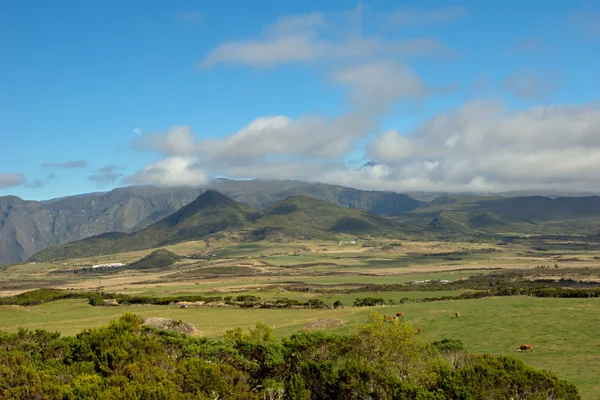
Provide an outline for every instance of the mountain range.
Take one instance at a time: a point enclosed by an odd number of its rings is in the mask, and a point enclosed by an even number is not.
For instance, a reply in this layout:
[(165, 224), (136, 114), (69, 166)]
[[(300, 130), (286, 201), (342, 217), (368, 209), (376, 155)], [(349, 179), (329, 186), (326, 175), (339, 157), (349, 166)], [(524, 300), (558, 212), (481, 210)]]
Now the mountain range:
[[(426, 203), (407, 195), (390, 192), (366, 191), (339, 186), (289, 180), (283, 181), (267, 181), (259, 180), (241, 181), (218, 179), (205, 188), (162, 188), (150, 186), (135, 186), (116, 189), (106, 193), (93, 193), (44, 201), (26, 201), (14, 196), (0, 197), (0, 263), (22, 262), (44, 248), (91, 238), (100, 250), (115, 238), (125, 238), (136, 232), (140, 232), (160, 221), (164, 231), (202, 193), (212, 188), (236, 203), (239, 208), (237, 214), (232, 211), (223, 218), (203, 218), (200, 227), (190, 219), (171, 240), (185, 239), (188, 231), (198, 234), (223, 224), (231, 224), (240, 220), (239, 228), (245, 227), (249, 217), (255, 225), (253, 231), (257, 238), (273, 232), (273, 226), (252, 220), (259, 214), (278, 221), (279, 230), (289, 219), (280, 212), (287, 199), (300, 195), (305, 196), (303, 203), (309, 203), (309, 198), (323, 200), (331, 205), (364, 211), (385, 217), (394, 224), (395, 232), (441, 239), (452, 236), (510, 235), (529, 234), (576, 234), (595, 235), (600, 232), (600, 196), (571, 197), (521, 196), (439, 196)], [(302, 232), (311, 237), (324, 237), (328, 235), (321, 228), (317, 229), (297, 214), (293, 224), (288, 223), (285, 232), (300, 237)]]
[(45, 201), (26, 201), (14, 196), (0, 197), (0, 263), (22, 262), (37, 252), (49, 246), (66, 243), (109, 232), (132, 233), (145, 228), (192, 202), (205, 190), (214, 189), (235, 200), (257, 209), (263, 209), (290, 196), (300, 194), (327, 201), (340, 206), (359, 209), (380, 215), (396, 214), (412, 210), (426, 204), (407, 195), (390, 192), (366, 191), (339, 186), (290, 180), (267, 181), (261, 180), (237, 181), (217, 178), (204, 188), (193, 188), (187, 187), (165, 188), (150, 186), (134, 186), (116, 189), (109, 192), (80, 195)]
[(234, 232), (243, 240), (254, 241), (258, 239), (288, 237), (286, 238), (331, 240), (341, 233), (355, 235), (369, 233), (378, 234), (400, 232), (399, 225), (389, 219), (356, 209), (342, 207), (326, 201), (302, 195), (291, 196), (261, 211), (238, 202), (214, 190), (207, 190), (196, 199), (186, 206), (144, 229), (134, 233), (107, 233), (65, 244), (48, 247), (33, 256), (32, 261), (46, 261), (104, 255), (160, 247), (185, 241), (201, 239), (209, 235), (221, 232)]

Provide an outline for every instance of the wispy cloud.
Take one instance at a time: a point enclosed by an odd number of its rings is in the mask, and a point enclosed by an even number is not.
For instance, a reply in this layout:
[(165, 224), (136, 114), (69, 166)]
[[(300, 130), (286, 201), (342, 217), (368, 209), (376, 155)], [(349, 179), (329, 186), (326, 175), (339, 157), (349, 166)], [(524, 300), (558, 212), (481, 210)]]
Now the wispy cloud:
[(140, 150), (148, 150), (169, 156), (201, 156), (203, 160), (219, 160), (237, 163), (256, 157), (296, 157), (323, 158), (343, 155), (351, 149), (355, 141), (376, 129), (378, 119), (390, 106), (399, 101), (409, 99), (423, 99), (437, 93), (440, 89), (430, 87), (405, 63), (390, 61), (373, 61), (334, 69), (331, 73), (331, 79), (336, 84), (349, 87), (348, 102), (350, 107), (348, 111), (334, 118), (312, 115), (306, 115), (294, 120), (284, 115), (259, 117), (240, 130), (218, 139), (196, 140), (189, 126), (176, 126), (165, 132), (140, 136), (133, 141), (133, 148)]
[(542, 100), (547, 98), (554, 94), (561, 84), (561, 78), (559, 74), (546, 72), (546, 73), (521, 72), (511, 74), (503, 83), (503, 87), (511, 92), (518, 97), (525, 100)]
[(531, 54), (543, 53), (546, 49), (541, 40), (533, 38), (527, 38), (529, 39), (524, 39), (517, 42), (510, 46), (506, 48), (506, 53)]
[[(362, 8), (346, 14), (342, 22), (328, 20), (324, 14), (316, 13), (281, 18), (272, 25), (266, 28), (263, 37), (243, 40), (234, 40), (220, 45), (205, 56), (198, 66), (202, 68), (207, 68), (222, 64), (246, 65), (253, 67), (266, 68), (284, 64), (330, 60), (367, 60), (382, 56), (391, 57), (424, 56), (424, 55), (447, 56), (454, 53), (439, 40), (428, 38), (406, 38), (402, 40), (388, 41), (380, 35), (365, 36), (360, 31), (360, 18), (362, 18)], [(330, 32), (337, 32), (332, 36)]]
[(100, 187), (115, 183), (116, 182), (123, 177), (123, 173), (118, 172), (122, 167), (115, 165), (109, 165), (99, 169), (93, 174), (89, 176), (89, 179), (94, 182)]
[(583, 12), (574, 14), (568, 17), (567, 21), (571, 26), (580, 31), (585, 35), (590, 38), (596, 38), (600, 37), (600, 12)]
[(316, 32), (324, 28), (329, 24), (323, 13), (317, 12), (308, 14), (304, 14), (293, 16), (283, 17), (279, 19), (271, 26), (267, 27), (266, 32), (268, 36), (276, 36), (302, 34), (309, 32)]
[(181, 21), (192, 22), (198, 22), (202, 21), (203, 17), (202, 18), (202, 13), (195, 11), (191, 11), (187, 12), (182, 12), (176, 15), (177, 19)]
[[(163, 155), (165, 159), (153, 163), (125, 180), (131, 183), (157, 183), (196, 184), (205, 180), (208, 175), (216, 173), (234, 177), (294, 177), (301, 170), (301, 178), (320, 175), (320, 169), (334, 170), (339, 168), (344, 158), (358, 143), (377, 131), (380, 118), (401, 101), (425, 102), (434, 95), (452, 90), (454, 86), (430, 87), (405, 61), (410, 56), (448, 55), (452, 53), (441, 41), (429, 38), (404, 38), (400, 40), (389, 40), (379, 35), (366, 36), (362, 34), (361, 20), (366, 9), (362, 5), (351, 11), (329, 15), (315, 13), (284, 17), (263, 29), (263, 34), (260, 38), (231, 41), (218, 46), (205, 57), (200, 66), (206, 68), (221, 64), (232, 64), (263, 68), (292, 63), (324, 62), (330, 81), (335, 85), (348, 89), (346, 100), (347, 109), (336, 116), (304, 115), (294, 118), (283, 115), (269, 115), (257, 117), (239, 130), (219, 138), (202, 139), (195, 136), (190, 126), (175, 126), (165, 132), (140, 135), (133, 140), (133, 148)], [(431, 20), (444, 19), (442, 13), (434, 15), (425, 14)]]
[(433, 24), (438, 24), (456, 21), (464, 17), (466, 13), (466, 9), (459, 6), (448, 6), (446, 7), (431, 9), (402, 9), (395, 12), (388, 16), (388, 21), (397, 26), (409, 26)]
[[(164, 157), (125, 179), (128, 183), (151, 183), (165, 185), (196, 185), (205, 183), (208, 176), (220, 175), (235, 178), (292, 178), (380, 190), (470, 191), (487, 192), (528, 189), (580, 189), (600, 186), (600, 177), (593, 172), (600, 169), (600, 109), (592, 105), (536, 107), (515, 111), (502, 103), (473, 97), (495, 97), (508, 92), (528, 101), (544, 100), (553, 95), (561, 83), (560, 75), (552, 72), (524, 71), (512, 73), (503, 82), (489, 83), (481, 80), (471, 88), (470, 102), (433, 116), (415, 128), (404, 131), (390, 129), (382, 130), (381, 122), (384, 117), (408, 103), (415, 108), (425, 104), (435, 96), (451, 91), (457, 86), (452, 83), (433, 85), (423, 79), (409, 64), (409, 55), (437, 55), (452, 51), (436, 39), (415, 37), (395, 40), (385, 34), (365, 35), (359, 22), (364, 10), (360, 8), (350, 13), (333, 17), (329, 14), (315, 13), (282, 18), (263, 29), (261, 36), (222, 43), (202, 60), (203, 67), (227, 64), (264, 68), (293, 63), (320, 63), (331, 84), (346, 89), (345, 109), (335, 116), (312, 114), (293, 117), (278, 114), (258, 116), (237, 130), (221, 137), (196, 136), (190, 126), (175, 126), (164, 132), (140, 135), (133, 140), (133, 147), (138, 150), (149, 151)], [(456, 21), (467, 15), (463, 7), (444, 7), (436, 9), (402, 9), (390, 17), (396, 27), (409, 28)], [(538, 52), (543, 46), (537, 39), (527, 39), (514, 45), (510, 52)], [(358, 169), (346, 160), (362, 151), (365, 160), (377, 160), (381, 162)]]
[(60, 162), (46, 162), (41, 164), (40, 167), (44, 168), (67, 169), (71, 169), (82, 168), (87, 167), (88, 163), (87, 161), (83, 160), (74, 160), (76, 161)]
[(26, 180), (24, 175), (19, 173), (0, 173), (0, 188), (6, 188), (20, 186), (25, 184)]
[(56, 174), (52, 173), (41, 179), (36, 179), (32, 181), (26, 183), (26, 186), (30, 188), (39, 188), (43, 187), (52, 180), (56, 179)]

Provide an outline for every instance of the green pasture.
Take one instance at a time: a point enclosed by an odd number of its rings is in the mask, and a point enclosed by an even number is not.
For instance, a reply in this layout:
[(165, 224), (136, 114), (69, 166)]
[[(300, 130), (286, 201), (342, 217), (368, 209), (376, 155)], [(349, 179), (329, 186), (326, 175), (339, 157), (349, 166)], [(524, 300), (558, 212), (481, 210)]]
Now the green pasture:
[(326, 285), (357, 284), (402, 284), (410, 281), (429, 280), (454, 280), (467, 278), (476, 274), (487, 273), (487, 271), (467, 270), (469, 271), (453, 271), (434, 273), (410, 274), (376, 276), (362, 275), (347, 275), (325, 276), (318, 276), (298, 279), (296, 280), (311, 284)]
[[(470, 351), (500, 355), (509, 355), (522, 359), (532, 366), (552, 370), (561, 377), (579, 386), (585, 399), (597, 399), (600, 390), (600, 299), (562, 299), (518, 297), (424, 303), (411, 303), (398, 306), (371, 308), (390, 315), (398, 311), (405, 312), (405, 321), (411, 323), (415, 329), (419, 327), (423, 328), (423, 338), (427, 340), (438, 340), (444, 338), (460, 339)], [(325, 318), (339, 318), (350, 322), (365, 321), (371, 309), (350, 307), (334, 310), (283, 309), (197, 308), (180, 309), (170, 306), (125, 306), (111, 308), (90, 306), (83, 300), (65, 300), (32, 307), (0, 306), (0, 330), (15, 331), (20, 327), (32, 329), (44, 329), (72, 335), (84, 329), (103, 325), (125, 312), (133, 312), (146, 317), (162, 317), (185, 320), (194, 324), (203, 335), (220, 336), (225, 330), (235, 327), (249, 327), (260, 321), (272, 326), (278, 336), (288, 335), (300, 329), (308, 322)], [(515, 350), (521, 343), (533, 343), (535, 352), (522, 353)], [(453, 317), (456, 311), (460, 312), (461, 318)], [(380, 293), (378, 297), (390, 297)]]

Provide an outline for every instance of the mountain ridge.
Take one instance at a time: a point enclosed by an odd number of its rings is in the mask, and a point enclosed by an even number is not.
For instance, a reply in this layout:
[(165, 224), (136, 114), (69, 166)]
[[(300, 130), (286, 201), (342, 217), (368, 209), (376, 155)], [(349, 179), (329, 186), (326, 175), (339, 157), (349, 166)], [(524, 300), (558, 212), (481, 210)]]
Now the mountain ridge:
[[(44, 261), (105, 255), (160, 247), (191, 240), (198, 240), (215, 233), (234, 230), (269, 230), (289, 237), (309, 239), (333, 239), (338, 234), (376, 233), (393, 232), (395, 225), (392, 221), (360, 210), (342, 207), (322, 200), (299, 195), (284, 199), (263, 212), (251, 208), (233, 200), (214, 190), (208, 190), (201, 194), (198, 198), (174, 213), (136, 233), (108, 233), (61, 245), (51, 246), (35, 254), (30, 260), (37, 261)], [(282, 213), (283, 208), (288, 211)]]
[[(146, 185), (120, 188), (109, 191), (73, 196), (47, 201), (27, 201), (14, 196), (0, 196), (0, 263), (21, 262), (48, 246), (67, 243), (109, 232), (135, 233), (170, 215), (194, 200), (206, 190), (215, 189), (233, 199), (255, 209), (264, 209), (290, 196), (301, 194), (331, 202), (337, 205), (364, 210), (380, 215), (386, 215), (408, 228), (439, 238), (454, 233), (452, 229), (443, 229), (442, 225), (452, 225), (459, 230), (460, 235), (478, 235), (482, 232), (493, 234), (554, 234), (559, 233), (596, 234), (600, 231), (599, 196), (556, 197), (538, 196), (526, 196), (506, 197), (503, 193), (492, 196), (474, 196), (443, 194), (426, 203), (404, 194), (389, 192), (366, 191), (338, 186), (289, 180), (283, 181), (265, 181), (261, 180), (239, 181), (219, 178), (203, 188), (178, 187), (163, 188)], [(445, 223), (432, 224), (434, 216), (440, 216)]]
[(42, 201), (31, 201), (12, 196), (0, 196), (0, 263), (6, 263), (24, 261), (37, 252), (48, 246), (67, 243), (108, 232), (137, 232), (171, 214), (195, 199), (203, 192), (209, 189), (215, 189), (231, 198), (254, 208), (263, 209), (291, 195), (302, 194), (328, 201), (342, 206), (361, 209), (379, 214), (396, 214), (420, 207), (425, 204), (406, 195), (391, 192), (366, 191), (340, 186), (289, 180), (273, 181), (256, 180), (242, 181), (220, 179), (211, 182), (204, 187), (178, 187), (164, 188), (148, 185), (132, 186), (114, 189), (108, 192), (99, 192)]

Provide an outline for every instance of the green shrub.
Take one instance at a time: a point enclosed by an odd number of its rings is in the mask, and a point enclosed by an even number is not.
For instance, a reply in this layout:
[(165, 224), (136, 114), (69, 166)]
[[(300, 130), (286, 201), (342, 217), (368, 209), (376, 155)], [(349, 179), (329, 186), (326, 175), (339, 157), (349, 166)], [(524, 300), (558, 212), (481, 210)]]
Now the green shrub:
[[(378, 313), (373, 313), (368, 323), (357, 325), (349, 334), (341, 335), (319, 331), (297, 333), (280, 341), (274, 337), (271, 328), (260, 323), (247, 331), (240, 328), (227, 331), (222, 339), (192, 337), (142, 326), (142, 317), (128, 313), (104, 327), (84, 331), (74, 337), (64, 338), (57, 333), (21, 330), (11, 334), (0, 332), (0, 398), (50, 398), (72, 399), (85, 398), (108, 399), (130, 398), (149, 399), (239, 399), (255, 400), (267, 398), (314, 399), (357, 398), (398, 399), (454, 399), (557, 398), (569, 400), (581, 399), (576, 388), (547, 371), (536, 370), (513, 358), (468, 354), (460, 341), (446, 339), (430, 344), (422, 340), (408, 323), (386, 324)], [(447, 355), (461, 353), (460, 362), (449, 362)]]

